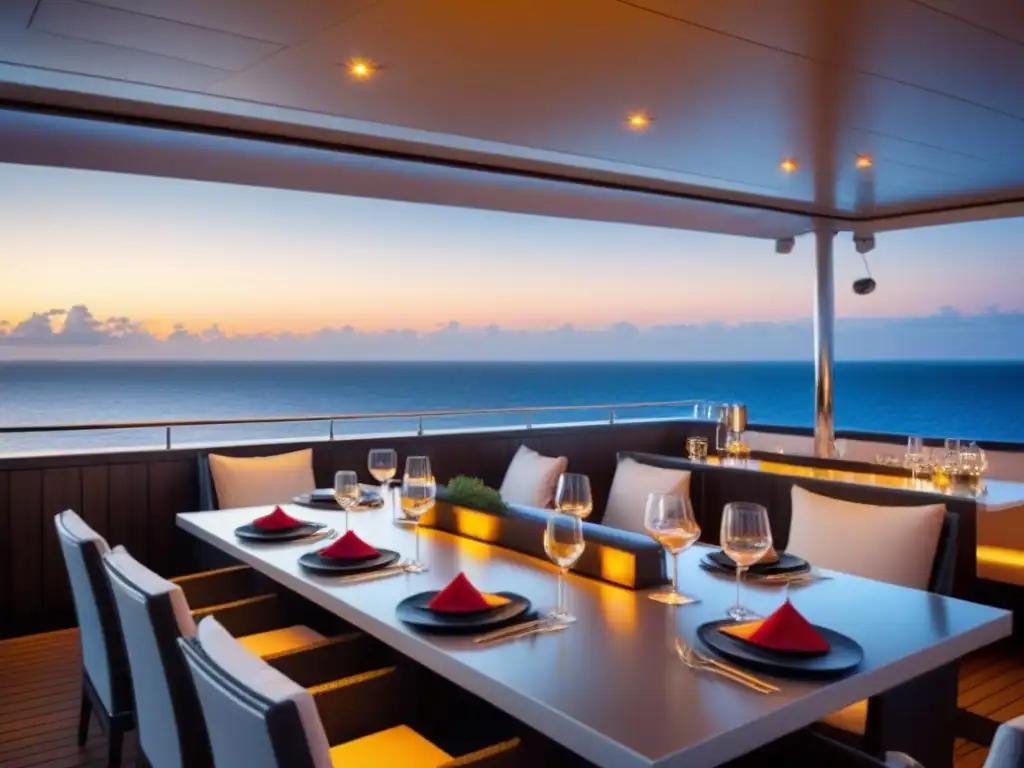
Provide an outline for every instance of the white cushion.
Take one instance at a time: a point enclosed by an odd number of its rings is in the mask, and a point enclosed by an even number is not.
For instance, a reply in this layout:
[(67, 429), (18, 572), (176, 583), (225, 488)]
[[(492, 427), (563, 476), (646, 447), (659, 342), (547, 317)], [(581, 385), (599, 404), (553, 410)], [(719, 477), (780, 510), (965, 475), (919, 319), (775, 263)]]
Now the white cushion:
[(273, 456), (246, 458), (231, 457), (209, 454), (209, 462), (220, 509), (228, 509), (286, 503), (291, 501), (295, 496), (314, 491), (316, 486), (312, 466), (312, 448)]
[(505, 503), (541, 508), (548, 508), (553, 506), (555, 491), (559, 476), (566, 471), (568, 461), (566, 457), (547, 457), (521, 444), (508, 468), (499, 492)]
[(877, 506), (844, 501), (822, 496), (794, 486), (792, 490), (792, 519), (787, 550), (821, 567), (893, 584), (924, 590), (928, 588), (946, 511), (943, 504), (908, 507)]
[(682, 496), (690, 504), (689, 490), (691, 473), (685, 470), (662, 468), (642, 464), (628, 457), (618, 462), (602, 523), (607, 526), (637, 532), (644, 533), (644, 518), (648, 496), (652, 493), (670, 493)]

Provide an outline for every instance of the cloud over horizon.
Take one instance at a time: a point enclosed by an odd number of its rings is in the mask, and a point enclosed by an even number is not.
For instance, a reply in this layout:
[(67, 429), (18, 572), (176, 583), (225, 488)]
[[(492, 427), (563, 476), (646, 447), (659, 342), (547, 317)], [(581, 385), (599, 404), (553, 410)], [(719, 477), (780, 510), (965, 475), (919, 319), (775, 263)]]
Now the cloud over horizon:
[[(120, 315), (99, 320), (84, 304), (35, 312), (19, 322), (0, 321), (0, 360), (36, 359), (211, 360), (651, 360), (806, 360), (812, 357), (813, 329), (810, 320), (767, 322), (681, 324), (641, 327), (624, 320), (600, 329), (580, 329), (568, 324), (546, 330), (509, 329), (496, 325), (469, 328), (454, 320), (428, 333), (413, 330), (361, 331), (349, 325), (306, 333), (252, 334), (226, 335), (216, 324), (194, 332), (177, 323), (164, 339), (151, 334), (141, 323)], [(839, 318), (836, 327), (836, 350), (838, 359), (1024, 359), (1024, 312), (1002, 311), (995, 306), (980, 314), (963, 314), (950, 306), (928, 316), (889, 318)]]

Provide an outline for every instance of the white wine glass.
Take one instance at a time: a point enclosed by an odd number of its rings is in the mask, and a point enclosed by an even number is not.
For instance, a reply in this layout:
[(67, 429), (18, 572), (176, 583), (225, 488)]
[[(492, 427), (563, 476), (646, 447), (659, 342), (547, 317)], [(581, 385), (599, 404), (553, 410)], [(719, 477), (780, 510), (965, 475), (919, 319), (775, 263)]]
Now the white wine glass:
[(345, 525), (346, 533), (349, 529), (349, 510), (358, 503), (361, 495), (357, 473), (353, 471), (344, 470), (336, 472), (334, 480), (334, 497), (338, 505), (345, 513)]
[(591, 514), (593, 507), (592, 493), (588, 476), (576, 473), (563, 473), (558, 480), (555, 496), (556, 508), (562, 513), (584, 519)]
[(434, 506), (436, 495), (436, 484), (429, 458), (424, 456), (410, 456), (407, 460), (401, 488), (401, 507), (404, 514), (412, 521), (414, 526), (415, 550), (414, 560), (405, 568), (410, 572), (419, 573), (427, 571), (429, 567), (420, 561), (420, 536), (418, 532), (420, 518)]
[(737, 621), (745, 621), (760, 618), (756, 613), (742, 606), (740, 599), (740, 587), (743, 574), (772, 548), (772, 538), (767, 509), (762, 505), (746, 502), (736, 502), (725, 505), (721, 529), (721, 539), (723, 551), (736, 563), (736, 603), (727, 611), (727, 615)]
[(701, 531), (688, 500), (676, 494), (652, 493), (648, 496), (645, 512), (644, 525), (646, 532), (666, 549), (673, 557), (673, 578), (671, 591), (660, 592), (649, 595), (650, 599), (672, 605), (682, 605), (697, 602), (696, 598), (690, 597), (680, 593), (678, 588), (679, 554), (693, 545), (699, 538)]
[(567, 623), (575, 621), (575, 617), (570, 614), (566, 606), (564, 580), (569, 568), (576, 563), (585, 550), (582, 518), (573, 514), (555, 513), (549, 517), (544, 535), (544, 546), (546, 554), (558, 568), (557, 597), (557, 605), (554, 611), (549, 614), (549, 618), (558, 622)]
[(905, 456), (905, 465), (911, 469), (912, 473), (912, 479), (916, 480), (918, 476), (918, 472), (926, 457), (925, 454), (923, 437), (915, 436), (910, 436), (908, 440)]
[[(389, 496), (390, 482), (396, 475), (398, 463), (397, 451), (390, 449), (384, 449), (376, 448), (369, 451), (367, 464), (370, 473), (380, 486), (380, 495), (383, 502), (387, 503), (392, 500)], [(397, 520), (397, 509), (392, 513)]]

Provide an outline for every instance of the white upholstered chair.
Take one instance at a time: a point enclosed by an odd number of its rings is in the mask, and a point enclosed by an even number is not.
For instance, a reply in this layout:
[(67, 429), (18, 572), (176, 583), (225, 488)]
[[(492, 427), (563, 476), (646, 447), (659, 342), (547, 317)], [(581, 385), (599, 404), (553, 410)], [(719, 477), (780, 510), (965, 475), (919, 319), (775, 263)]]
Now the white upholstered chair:
[(312, 694), (246, 650), (211, 617), (200, 621), (197, 640), (179, 640), (194, 680), (217, 768), (364, 768), (436, 768), (452, 762), (452, 757), (407, 726), (397, 726), (331, 747)]
[(691, 472), (684, 470), (657, 467), (641, 463), (628, 456), (623, 456), (618, 460), (608, 500), (601, 523), (606, 526), (645, 534), (644, 518), (647, 499), (650, 493), (672, 493), (682, 496), (689, 502)]
[[(181, 586), (161, 577), (137, 561), (122, 547), (117, 547), (104, 557), (123, 632), (134, 685), (140, 747), (148, 763), (155, 768), (201, 768), (212, 765), (208, 740), (191, 679), (177, 644), (177, 638), (196, 636), (196, 624)], [(301, 649), (324, 639), (322, 635), (303, 625), (238, 637), (240, 645), (261, 656)], [(220, 574), (214, 572), (205, 576), (212, 580)], [(217, 606), (207, 609), (217, 615)]]
[(132, 688), (127, 657), (113, 597), (103, 566), (102, 556), (109, 551), (108, 543), (75, 512), (68, 510), (55, 516), (55, 525), (70, 583), (80, 633), (83, 667), (83, 684), (77, 744), (84, 745), (87, 740), (91, 714), (95, 713), (108, 739), (108, 768), (120, 766), (124, 733), (134, 728)]
[(211, 454), (207, 457), (218, 509), (228, 509), (286, 503), (301, 494), (312, 492), (316, 487), (312, 464), (312, 448), (298, 451), (263, 457), (233, 457)]
[[(804, 558), (816, 566), (915, 589), (928, 590), (931, 586), (940, 541), (947, 516), (945, 506), (941, 504), (911, 507), (880, 506), (850, 502), (822, 496), (794, 485), (792, 489), (792, 517), (786, 551)], [(866, 732), (868, 703), (866, 699), (829, 715), (822, 721), (832, 728), (862, 737)]]
[(983, 768), (1024, 768), (1024, 716), (999, 725)]
[(559, 476), (567, 470), (568, 460), (565, 456), (555, 457), (545, 456), (529, 448), (525, 445), (520, 445), (507, 470), (499, 491), (503, 500), (507, 503), (539, 508), (549, 508), (553, 506), (556, 486)]

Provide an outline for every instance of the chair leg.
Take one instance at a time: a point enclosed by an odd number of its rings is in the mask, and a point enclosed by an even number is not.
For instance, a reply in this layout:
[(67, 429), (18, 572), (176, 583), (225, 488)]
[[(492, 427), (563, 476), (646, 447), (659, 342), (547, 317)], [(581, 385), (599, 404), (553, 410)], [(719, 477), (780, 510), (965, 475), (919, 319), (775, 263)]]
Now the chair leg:
[(78, 729), (78, 745), (83, 746), (86, 742), (88, 737), (92, 708), (91, 701), (87, 693), (83, 684), (81, 695), (79, 724)]
[(120, 768), (122, 759), (122, 749), (125, 730), (122, 724), (117, 720), (111, 720), (108, 736), (108, 768)]

